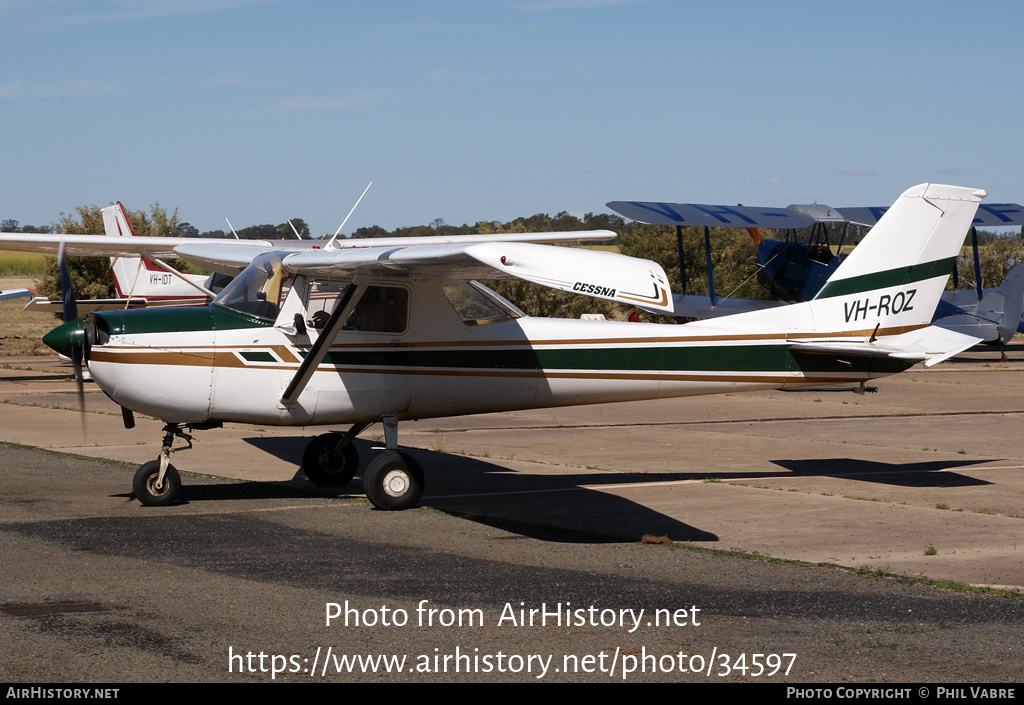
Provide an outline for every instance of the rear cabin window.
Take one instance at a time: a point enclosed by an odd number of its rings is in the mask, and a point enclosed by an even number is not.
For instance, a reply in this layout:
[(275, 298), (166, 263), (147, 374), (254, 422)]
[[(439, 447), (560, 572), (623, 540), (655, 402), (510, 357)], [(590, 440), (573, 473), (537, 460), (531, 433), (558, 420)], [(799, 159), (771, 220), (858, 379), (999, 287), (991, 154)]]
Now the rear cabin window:
[(444, 291), (445, 295), (455, 311), (466, 325), (482, 325), (524, 317), (524, 313), (499, 295), (474, 281), (454, 284), (445, 286)]

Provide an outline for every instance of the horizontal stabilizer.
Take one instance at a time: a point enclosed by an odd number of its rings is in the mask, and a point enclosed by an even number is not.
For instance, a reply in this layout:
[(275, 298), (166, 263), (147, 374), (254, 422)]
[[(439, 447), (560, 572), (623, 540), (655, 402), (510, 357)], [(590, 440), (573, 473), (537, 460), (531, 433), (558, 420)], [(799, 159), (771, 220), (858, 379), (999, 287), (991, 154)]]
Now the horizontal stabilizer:
[[(122, 298), (75, 300), (76, 307), (79, 313), (84, 313), (97, 311), (116, 310), (128, 308), (145, 308), (150, 304), (145, 297), (134, 297), (132, 298)], [(45, 297), (36, 296), (22, 310), (44, 311), (52, 313), (58, 313), (62, 310), (63, 302), (59, 300), (50, 300)], [(190, 302), (172, 303), (161, 302), (162, 305), (187, 305), (195, 300)]]
[(20, 298), (36, 297), (38, 293), (33, 290), (25, 288), (17, 288), (15, 289), (8, 289), (0, 291), (0, 300), (6, 300)]
[(919, 361), (924, 361), (926, 366), (935, 365), (977, 344), (981, 339), (934, 326), (933, 325), (896, 336), (888, 336), (879, 342), (854, 342), (849, 340), (823, 341), (796, 344), (791, 347), (791, 352), (837, 356), (891, 358)]

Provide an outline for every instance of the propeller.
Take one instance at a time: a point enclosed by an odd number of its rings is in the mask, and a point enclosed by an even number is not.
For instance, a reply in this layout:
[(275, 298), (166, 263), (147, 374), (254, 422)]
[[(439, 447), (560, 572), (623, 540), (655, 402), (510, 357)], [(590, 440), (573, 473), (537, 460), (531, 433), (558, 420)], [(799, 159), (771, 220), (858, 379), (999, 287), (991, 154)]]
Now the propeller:
[(58, 254), (58, 264), (63, 316), (64, 323), (43, 336), (43, 342), (51, 348), (71, 359), (77, 386), (78, 400), (84, 429), (84, 387), (83, 364), (86, 360), (86, 333), (83, 319), (78, 317), (75, 297), (66, 264), (64, 253), (64, 243), (61, 242)]

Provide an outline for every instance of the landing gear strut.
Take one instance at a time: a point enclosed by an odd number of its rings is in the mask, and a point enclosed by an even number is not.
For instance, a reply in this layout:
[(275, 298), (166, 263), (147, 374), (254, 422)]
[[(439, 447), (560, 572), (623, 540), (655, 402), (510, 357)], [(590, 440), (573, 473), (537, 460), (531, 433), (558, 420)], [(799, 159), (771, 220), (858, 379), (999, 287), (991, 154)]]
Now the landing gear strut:
[(304, 452), (302, 467), (308, 479), (315, 484), (322, 487), (340, 487), (346, 485), (355, 477), (359, 464), (358, 452), (351, 442), (369, 423), (355, 424), (346, 434), (326, 433), (316, 437), (308, 444)]
[[(164, 428), (164, 438), (159, 458), (144, 464), (137, 470), (133, 480), (133, 490), (137, 499), (145, 506), (167, 506), (173, 504), (177, 498), (181, 487), (180, 476), (174, 466), (169, 463), (170, 452), (192, 448), (192, 437), (182, 430), (182, 424), (167, 423)], [(186, 441), (187, 448), (172, 449), (174, 437), (179, 437)]]
[[(383, 421), (385, 434), (385, 451), (370, 462), (362, 476), (363, 489), (368, 499), (377, 509), (389, 511), (401, 510), (414, 507), (422, 496), (425, 484), (423, 472), (417, 461), (397, 448), (397, 417), (385, 417)], [(351, 481), (358, 468), (358, 454), (352, 443), (353, 439), (371, 424), (367, 422), (355, 425), (343, 434), (337, 432), (323, 434), (314, 438), (307, 446), (303, 456), (303, 471), (314, 484), (325, 487), (340, 487)]]
[(145, 506), (168, 506), (175, 501), (180, 491), (181, 485), (180, 476), (175, 467), (168, 463), (161, 473), (161, 460), (152, 460), (139, 467), (133, 479), (133, 490), (137, 499)]

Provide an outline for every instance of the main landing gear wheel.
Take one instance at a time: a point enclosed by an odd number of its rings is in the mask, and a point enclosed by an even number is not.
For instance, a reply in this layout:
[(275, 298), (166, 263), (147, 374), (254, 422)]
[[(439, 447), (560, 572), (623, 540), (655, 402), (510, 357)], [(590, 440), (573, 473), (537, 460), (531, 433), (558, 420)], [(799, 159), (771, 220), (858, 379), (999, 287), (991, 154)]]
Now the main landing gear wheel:
[(414, 507), (422, 496), (424, 485), (424, 475), (418, 463), (408, 455), (399, 451), (386, 451), (371, 462), (363, 475), (363, 486), (367, 497), (377, 509), (388, 511), (402, 510)]
[(325, 433), (311, 440), (304, 451), (302, 467), (308, 479), (319, 487), (340, 487), (349, 483), (355, 476), (359, 463), (358, 452), (351, 442), (347, 443), (335, 457), (331, 457), (333, 449), (342, 439), (342, 435), (335, 433)]
[(173, 465), (168, 464), (164, 475), (163, 482), (158, 484), (160, 465), (159, 460), (153, 460), (142, 465), (137, 471), (133, 480), (133, 489), (136, 497), (144, 506), (169, 506), (176, 500), (181, 488), (181, 482), (179, 474)]

